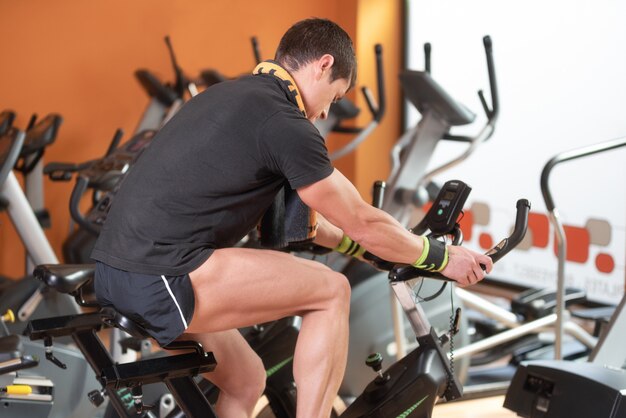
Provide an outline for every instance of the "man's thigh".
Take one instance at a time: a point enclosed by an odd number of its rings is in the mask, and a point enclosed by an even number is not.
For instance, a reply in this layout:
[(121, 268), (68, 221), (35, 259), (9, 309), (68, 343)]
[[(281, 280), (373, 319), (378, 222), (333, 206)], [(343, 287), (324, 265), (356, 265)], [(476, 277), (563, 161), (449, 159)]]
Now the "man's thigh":
[(306, 311), (324, 309), (332, 299), (349, 297), (349, 288), (346, 278), (320, 263), (295, 257), (289, 254), (276, 251), (241, 248), (217, 249), (202, 266), (190, 273), (196, 301), (194, 315), (187, 332), (196, 333), (220, 331), (252, 325), (294, 315), (300, 315)]

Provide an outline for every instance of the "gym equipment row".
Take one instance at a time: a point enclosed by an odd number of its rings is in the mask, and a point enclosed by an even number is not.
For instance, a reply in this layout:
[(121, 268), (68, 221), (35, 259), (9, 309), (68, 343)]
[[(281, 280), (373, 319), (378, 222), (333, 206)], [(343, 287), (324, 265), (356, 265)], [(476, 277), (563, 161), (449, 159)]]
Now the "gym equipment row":
[[(353, 306), (351, 323), (358, 331), (351, 333), (362, 340), (356, 344), (351, 343), (350, 361), (355, 360), (354, 368), (349, 365), (342, 391), (344, 398), (353, 402), (345, 416), (363, 416), (354, 414), (396, 416), (411, 410), (419, 416), (429, 416), (437, 396), (452, 399), (460, 397), (463, 375), (463, 360), (475, 353), (499, 346), (506, 341), (512, 341), (527, 333), (545, 329), (548, 325), (560, 323), (565, 316), (562, 310), (553, 314), (548, 310), (542, 321), (529, 326), (516, 317), (512, 322), (510, 315), (502, 314), (502, 318), (508, 318), (512, 333), (479, 343), (469, 344), (463, 341), (462, 332), (457, 335), (455, 353), (445, 354), (445, 349), (454, 333), (449, 330), (449, 303), (445, 302), (452, 297), (456, 306), (487, 306), (484, 301), (461, 289), (457, 289), (450, 295), (450, 285), (441, 292), (447, 291), (448, 297), (438, 298), (427, 301), (419, 295), (429, 288), (429, 293), (436, 293), (442, 285), (436, 280), (420, 279), (420, 285), (412, 284), (410, 299), (401, 292), (396, 292), (397, 283), (405, 283), (415, 279), (398, 267), (390, 273), (397, 279), (390, 279), (395, 294), (394, 299), (401, 299), (399, 312), (404, 311), (408, 316), (408, 324), (402, 324), (396, 314), (394, 332), (387, 332), (392, 328), (388, 324), (383, 332), (371, 328), (378, 326), (379, 319), (386, 316), (391, 310), (386, 291), (380, 289), (380, 275), (386, 275), (371, 269), (368, 265), (351, 261), (339, 256), (328, 256), (329, 264), (345, 272), (353, 282), (353, 296), (365, 295), (362, 301), (372, 301)], [(374, 196), (381, 206), (406, 224), (413, 209), (421, 206), (430, 199), (437, 201), (439, 187), (432, 182), (433, 177), (445, 169), (464, 160), (481, 144), (492, 135), (498, 113), (497, 91), (490, 38), (486, 37), (483, 41), (486, 51), (491, 93), (492, 109), (487, 105), (481, 91), (479, 95), (489, 121), (477, 136), (471, 138), (450, 135), (449, 127), (471, 123), (475, 116), (463, 106), (454, 101), (430, 76), (430, 45), (425, 46), (427, 61), (425, 72), (408, 71), (402, 74), (401, 79), (409, 100), (421, 111), (423, 116), (418, 126), (401, 138), (392, 153), (393, 168), (386, 187), (386, 194)], [(109, 311), (74, 321), (68, 319), (52, 329), (38, 320), (32, 324), (31, 335), (45, 340), (71, 335), (81, 350), (99, 352), (83, 361), (85, 367), (88, 362), (104, 389), (92, 392), (90, 398), (96, 403), (110, 399), (113, 406), (119, 412), (123, 406), (128, 411), (130, 406), (148, 416), (156, 411), (145, 406), (142, 400), (138, 402), (125, 402), (134, 396), (138, 399), (142, 392), (137, 388), (159, 379), (154, 376), (143, 376), (130, 366), (117, 369), (105, 349), (101, 353), (95, 331), (107, 327), (121, 328), (134, 334), (140, 341), (145, 338), (145, 333), (113, 312)], [(82, 164), (51, 165), (45, 170), (52, 178), (69, 180), (76, 173), (77, 182), (72, 195), (72, 216), (81, 229), (92, 235), (98, 231), (98, 225), (102, 223), (118, 183), (144, 148), (148, 146), (155, 131), (143, 128), (141, 121), (134, 137), (123, 145), (119, 145), (122, 135), (119, 131), (114, 138), (105, 157)], [(297, 318), (291, 318), (272, 324), (260, 325), (248, 331), (249, 340), (272, 372), (268, 377), (267, 399), (276, 416), (295, 416), (295, 392), (289, 367), (274, 368), (281, 360), (288, 359), (289, 345), (297, 337), (298, 325)], [(150, 358), (145, 360), (152, 367), (163, 368), (167, 376), (170, 393), (163, 394), (159, 401), (159, 417), (174, 413), (172, 397), (176, 398), (180, 406), (191, 416), (207, 407), (206, 401), (193, 398), (197, 392), (192, 381), (188, 379), (191, 375), (206, 371), (215, 366), (215, 360), (196, 347), (196, 356), (181, 369)], [(142, 119), (157, 121), (148, 123), (154, 130), (163, 124), (176, 108), (174, 102), (193, 90), (177, 64), (168, 38), (167, 42), (177, 77), (176, 87), (167, 91), (156, 78), (144, 75), (138, 77), (152, 99)], [(540, 365), (546, 369), (552, 368), (552, 373), (532, 369), (519, 379), (527, 392), (531, 389), (533, 393), (531, 416), (560, 416), (556, 415), (536, 415), (540, 413), (553, 413), (555, 407), (550, 408), (550, 401), (558, 384), (557, 376), (567, 382), (576, 381), (571, 377), (562, 377), (568, 366)], [(80, 287), (89, 276), (89, 271), (82, 268), (69, 271), (71, 277), (66, 277), (68, 271), (49, 267), (38, 272), (40, 278), (50, 282), (76, 297), (82, 288), (79, 304), (88, 302), (88, 289)], [(449, 139), (468, 143), (469, 147), (466, 153), (437, 169), (426, 174), (426, 167), (439, 139)], [(362, 141), (361, 135), (372, 130), (380, 120), (384, 111), (384, 95), (379, 83), (379, 107), (371, 100), (366, 99), (373, 117), (369, 126), (349, 131), (357, 135), (357, 142), (351, 150)], [(385, 352), (394, 341), (399, 361), (386, 372), (382, 373), (381, 356), (366, 356), (363, 352), (352, 353), (355, 346), (368, 353), (375, 351)], [(11, 353), (12, 362), (17, 357), (24, 364), (33, 365), (34, 359), (18, 344), (26, 340), (12, 337), (7, 350), (0, 351)], [(623, 300), (611, 323), (612, 332), (607, 332), (603, 338), (619, 343), (618, 324), (623, 324)], [(78, 203), (88, 188), (93, 191), (94, 205), (85, 216), (78, 211)], [(64, 352), (57, 343), (52, 353), (50, 345), (44, 345), (46, 358), (58, 360), (54, 364), (67, 364), (70, 368), (74, 367), (58, 353)], [(585, 375), (595, 386), (602, 386), (609, 373), (601, 371), (603, 366), (598, 366), (598, 374), (585, 373), (583, 368), (577, 375)], [(595, 339), (574, 325), (573, 328), (587, 347), (615, 347), (616, 343), (595, 345)], [(363, 372), (363, 357), (368, 357), (368, 363), (378, 375), (374, 381), (364, 387), (371, 378), (371, 373)], [(411, 391), (416, 387), (424, 385), (424, 380), (432, 391), (417, 398)], [(17, 200), (15, 187), (7, 187), (12, 193), (5, 195), (3, 186), (3, 196), (8, 196), (9, 208)], [(451, 319), (463, 330), (467, 323), (467, 319), (457, 314)], [(419, 343), (406, 346), (406, 329), (412, 330), (413, 338)], [(337, 109), (337, 119), (342, 120), (341, 115), (355, 115), (353, 109)], [(42, 389), (48, 400), (52, 400), (52, 393), (59, 396), (59, 390)], [(182, 386), (185, 393), (193, 387), (191, 401), (180, 394)], [(380, 80), (382, 71), (379, 48), (376, 48), (378, 67)], [(416, 369), (416, 363), (434, 371), (426, 374)], [(398, 402), (397, 409), (387, 399), (399, 399), (405, 396), (407, 401)], [(72, 407), (58, 398), (54, 401), (62, 405), (66, 413)], [(37, 285), (37, 295), (54, 294)], [(612, 392), (613, 405), (619, 405), (621, 397)], [(406, 392), (396, 391), (397, 385), (407, 383)], [(560, 306), (564, 296), (557, 295), (554, 306)], [(407, 356), (403, 356), (413, 345), (420, 345)], [(448, 357), (453, 357), (457, 362), (454, 367), (448, 363)], [(56, 264), (57, 260), (39, 263), (35, 258), (34, 264)], [(404, 370), (417, 370), (415, 376), (408, 376)], [(39, 385), (43, 388), (50, 388), (57, 379), (50, 377), (51, 386)], [(457, 182), (455, 192), (463, 188), (463, 182)], [(434, 323), (438, 317), (440, 323), (431, 330), (430, 323)], [(577, 391), (578, 383), (574, 383), (569, 393)], [(19, 142), (19, 133), (13, 133), (15, 143)], [(618, 389), (621, 381), (615, 380), (614, 388)], [(123, 377), (119, 380), (114, 376), (121, 371)], [(10, 173), (12, 164), (2, 168)], [(386, 331), (384, 342), (380, 341), (380, 335)], [(378, 341), (378, 346), (371, 350), (373, 341)], [(435, 302), (436, 308), (429, 308), (429, 302)], [(363, 322), (366, 326), (357, 328), (358, 321)], [(618, 369), (624, 367), (623, 363), (612, 366)], [(368, 287), (364, 284), (375, 282), (376, 286)], [(572, 301), (580, 297), (570, 293)], [(210, 389), (202, 387), (201, 392), (207, 393)], [(459, 201), (467, 196), (459, 193)], [(11, 399), (17, 400), (18, 394), (13, 394)], [(538, 373), (544, 373), (541, 379), (537, 378)], [(424, 226), (413, 228), (419, 232)], [(22, 382), (12, 386), (25, 386)], [(614, 353), (607, 356), (613, 358), (617, 357)], [(162, 98), (169, 94), (171, 100)], [(376, 321), (366, 320), (374, 316)], [(561, 403), (555, 398), (554, 405)], [(152, 100), (160, 102), (153, 106)], [(329, 128), (320, 126), (320, 131)], [(531, 401), (526, 401), (523, 405), (529, 405)], [(429, 211), (431, 221), (434, 215)], [(357, 401), (353, 398), (361, 394)], [(416, 290), (419, 296), (412, 295)], [(45, 361), (56, 368), (50, 361)], [(179, 385), (174, 383), (184, 381)]]

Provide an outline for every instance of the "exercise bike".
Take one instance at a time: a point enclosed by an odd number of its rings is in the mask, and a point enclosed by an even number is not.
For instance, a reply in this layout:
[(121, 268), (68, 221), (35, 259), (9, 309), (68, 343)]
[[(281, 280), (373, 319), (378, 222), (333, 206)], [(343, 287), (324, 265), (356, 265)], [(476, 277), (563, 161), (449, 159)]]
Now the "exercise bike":
[[(426, 65), (425, 71), (407, 70), (400, 74), (402, 88), (410, 102), (423, 115), (418, 124), (407, 131), (397, 142), (391, 151), (392, 170), (385, 182), (385, 191), (378, 206), (406, 226), (410, 226), (413, 212), (437, 196), (438, 188), (430, 185), (433, 176), (466, 160), (492, 135), (499, 115), (499, 101), (491, 37), (486, 36), (483, 41), (492, 107), (488, 106), (482, 91), (477, 92), (486, 116), (486, 121), (477, 134), (469, 136), (451, 135), (452, 128), (472, 123), (477, 116), (452, 97), (436, 80), (430, 73), (430, 44), (424, 45)], [(385, 283), (385, 274), (364, 263), (335, 253), (329, 255), (327, 265), (349, 277), (352, 289), (348, 367), (340, 391), (341, 396), (349, 400), (360, 393), (369, 379), (367, 371), (362, 368), (360, 359), (372, 352), (379, 352), (401, 358), (415, 346), (410, 326), (402, 321), (403, 316)], [(441, 301), (450, 299), (450, 289), (446, 289), (449, 298), (439, 298), (424, 302), (423, 308), (435, 329), (443, 331), (449, 323), (447, 305)], [(462, 153), (438, 167), (429, 168), (429, 163), (437, 146), (445, 140), (458, 142), (465, 149)], [(425, 280), (422, 287), (423, 294), (434, 293), (440, 287), (436, 281)], [(462, 382), (467, 372), (468, 362), (459, 362), (456, 372)], [(457, 337), (459, 345), (464, 345), (467, 338), (464, 328)]]
[[(76, 349), (64, 343), (58, 345), (57, 356), (63, 363), (68, 365), (67, 369), (60, 369), (50, 362), (44, 361), (34, 364), (30, 361), (28, 373), (22, 373), (18, 369), (8, 370), (1, 377), (3, 387), (13, 384), (28, 375), (37, 375), (39, 379), (29, 380), (29, 385), (45, 387), (46, 396), (14, 396), (7, 393), (1, 393), (3, 410), (3, 416), (12, 417), (24, 416), (25, 407), (30, 411), (27, 415), (37, 417), (83, 417), (91, 415), (94, 409), (85, 397), (87, 392), (85, 386), (94, 377), (81, 353)], [(59, 263), (53, 252), (33, 211), (13, 172), (14, 165), (19, 157), (25, 138), (25, 133), (11, 127), (4, 135), (0, 135), (0, 194), (12, 221), (34, 263)], [(38, 341), (32, 341), (21, 334), (27, 323), (12, 324), (5, 320), (0, 328), (0, 354), (9, 357), (8, 362), (15, 365), (23, 356), (44, 359), (49, 357), (49, 347)], [(44, 313), (48, 315), (75, 314), (79, 312), (78, 305), (67, 295), (51, 292), (37, 280), (33, 278), (34, 283), (33, 292), (26, 295), (35, 295), (40, 302), (32, 317), (41, 317)], [(73, 393), (63, 391), (57, 394), (53, 384), (71, 380), (77, 384), (77, 391)], [(11, 295), (12, 289), (4, 288), (2, 297)], [(10, 284), (20, 287), (23, 281), (17, 281)]]
[[(146, 413), (141, 394), (141, 385), (164, 379), (177, 403), (187, 417), (215, 416), (191, 375), (211, 370), (216, 365), (214, 358), (197, 347), (193, 354), (146, 360), (141, 362), (115, 365), (97, 337), (96, 331), (105, 326), (120, 327), (135, 335), (146, 335), (140, 326), (119, 313), (108, 308), (89, 314), (34, 320), (29, 323), (29, 334), (32, 339), (50, 339), (70, 334), (84, 353), (103, 387), (101, 394), (107, 394), (119, 415)], [(421, 307), (414, 299), (413, 288), (425, 273), (410, 266), (398, 265), (390, 269), (389, 280), (393, 291), (400, 302), (416, 335), (419, 347), (383, 373), (380, 356), (372, 356), (368, 362), (379, 374), (341, 416), (345, 417), (370, 416), (399, 416), (410, 413), (418, 417), (429, 417), (437, 398), (458, 399), (462, 394), (462, 386), (454, 376), (453, 367), (441, 346), (448, 337), (437, 335), (430, 325)], [(462, 182), (452, 181), (445, 184), (442, 193), (424, 221), (415, 229), (422, 231), (429, 229), (433, 235), (452, 235), (454, 244), (460, 244), (462, 237), (456, 221), (471, 188)], [(59, 292), (73, 295), (81, 305), (94, 306), (91, 284), (94, 268), (89, 265), (43, 265), (36, 269), (36, 276)], [(516, 206), (518, 210), (514, 233), (490, 250), (489, 254), (495, 262), (517, 245), (525, 234), (529, 204), (521, 199)], [(290, 403), (295, 392), (292, 382), (290, 391), (275, 393), (274, 396), (288, 398), (283, 402), (272, 402), (271, 406), (277, 417), (294, 416), (296, 412), (279, 409)], [(134, 395), (132, 407), (119, 401), (118, 390), (127, 387)], [(440, 274), (429, 274), (429, 277), (444, 279)], [(373, 259), (382, 266), (381, 260)]]
[[(39, 263), (43, 260), (54, 261), (56, 257), (41, 229), (50, 226), (50, 217), (44, 206), (43, 175), (43, 157), (47, 148), (55, 142), (62, 119), (60, 115), (50, 114), (38, 121), (36, 115), (32, 115), (19, 150), (18, 158), (12, 167), (6, 167), (22, 174), (24, 181), (24, 191), (14, 187), (13, 174), (7, 176), (2, 183), (8, 183), (4, 194), (7, 201), (6, 209), (25, 247), (26, 253), (25, 278), (4, 283), (0, 292), (0, 311), (11, 309), (15, 312), (17, 321), (12, 324), (7, 324), (10, 332), (21, 333), (32, 315), (39, 317), (72, 312), (64, 309), (65, 298), (52, 295), (43, 296), (41, 284), (31, 276), (35, 262)], [(27, 213), (22, 213), (29, 210), (34, 214), (35, 220)], [(21, 199), (22, 195), (26, 198), (26, 203)]]

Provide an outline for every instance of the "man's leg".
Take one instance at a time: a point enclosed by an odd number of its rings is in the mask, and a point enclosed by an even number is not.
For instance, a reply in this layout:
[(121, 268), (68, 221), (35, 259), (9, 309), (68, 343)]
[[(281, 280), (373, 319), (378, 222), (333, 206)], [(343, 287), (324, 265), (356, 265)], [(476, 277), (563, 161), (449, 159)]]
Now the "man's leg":
[(238, 330), (234, 330), (205, 334), (199, 334), (185, 333), (180, 339), (199, 341), (207, 351), (212, 351), (218, 364), (214, 371), (203, 375), (220, 389), (220, 394), (214, 410), (219, 418), (245, 418), (250, 416), (257, 402), (262, 395), (265, 387), (266, 375), (262, 361), (250, 347)]
[[(218, 332), (270, 321), (288, 316), (297, 315), (303, 318), (294, 358), (294, 375), (298, 389), (298, 418), (328, 417), (345, 369), (347, 351), (350, 292), (349, 284), (344, 276), (319, 263), (298, 258), (281, 252), (240, 248), (219, 249), (199, 268), (190, 274), (196, 299), (194, 316), (187, 332), (194, 334)], [(216, 354), (217, 362), (225, 366), (225, 374), (229, 368)], [(242, 377), (241, 385), (246, 385), (246, 379)]]

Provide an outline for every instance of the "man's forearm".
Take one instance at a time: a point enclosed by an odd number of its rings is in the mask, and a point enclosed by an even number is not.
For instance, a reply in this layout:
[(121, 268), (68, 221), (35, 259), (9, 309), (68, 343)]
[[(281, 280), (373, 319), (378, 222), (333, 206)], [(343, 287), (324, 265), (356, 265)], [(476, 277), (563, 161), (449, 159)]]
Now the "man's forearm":
[(340, 242), (343, 236), (343, 231), (339, 228), (332, 224), (327, 220), (319, 213), (317, 215), (318, 227), (316, 236), (314, 240), (315, 243), (324, 247), (331, 248), (335, 248)]

